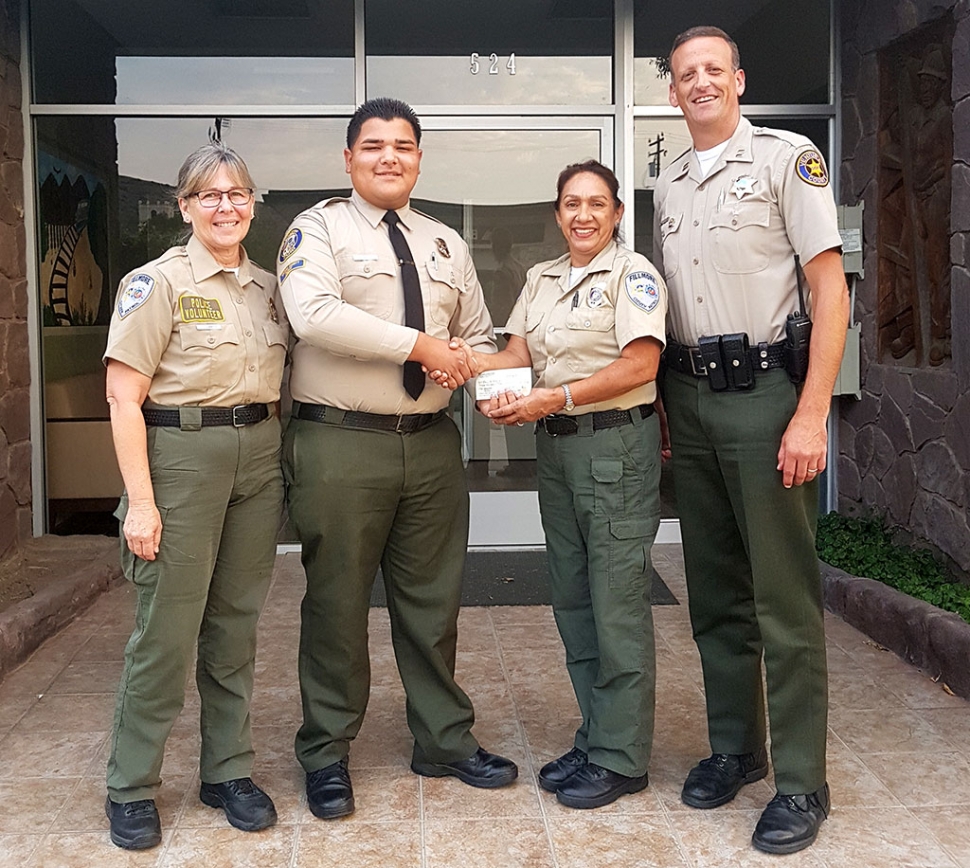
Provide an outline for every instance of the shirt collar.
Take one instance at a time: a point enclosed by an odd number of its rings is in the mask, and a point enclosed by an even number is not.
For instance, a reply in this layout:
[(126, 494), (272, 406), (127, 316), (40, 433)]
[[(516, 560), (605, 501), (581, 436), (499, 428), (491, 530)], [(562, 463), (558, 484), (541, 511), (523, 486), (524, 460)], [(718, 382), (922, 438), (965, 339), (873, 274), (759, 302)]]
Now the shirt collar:
[(751, 152), (753, 125), (742, 115), (736, 128), (715, 164), (704, 178), (700, 177), (699, 161), (694, 156), (696, 149), (694, 148), (684, 157), (681, 168), (676, 177), (681, 177), (685, 170), (689, 170), (690, 177), (699, 183), (710, 178), (724, 167), (728, 162), (741, 162), (752, 163), (754, 159)]
[[(379, 227), (388, 209), (379, 208), (366, 200), (354, 189), (350, 199), (361, 214), (374, 229)], [(395, 209), (403, 225), (410, 229), (409, 220), (412, 213), (409, 202), (399, 209)]]
[[(615, 240), (611, 240), (593, 259), (586, 267), (586, 275), (601, 272), (608, 272), (612, 270), (618, 250), (618, 246)], [(568, 253), (551, 262), (543, 271), (542, 275), (559, 278), (561, 284), (569, 273), (571, 266), (570, 257)]]
[[(195, 282), (199, 283), (217, 274), (225, 271), (224, 267), (218, 263), (202, 242), (193, 233), (186, 245), (186, 249)], [(262, 287), (262, 283), (257, 277), (245, 249), (240, 245), (240, 263), (237, 276), (239, 284), (243, 286), (254, 281)]]

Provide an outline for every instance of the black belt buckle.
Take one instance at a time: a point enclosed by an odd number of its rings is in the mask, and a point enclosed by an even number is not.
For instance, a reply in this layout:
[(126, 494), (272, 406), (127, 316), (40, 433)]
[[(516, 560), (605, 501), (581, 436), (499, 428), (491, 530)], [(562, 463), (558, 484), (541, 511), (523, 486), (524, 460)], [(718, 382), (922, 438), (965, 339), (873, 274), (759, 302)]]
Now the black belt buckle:
[(685, 347), (683, 351), (687, 354), (692, 375), (696, 378), (707, 377), (708, 372), (699, 351), (695, 353), (693, 349), (689, 347)]
[(232, 426), (238, 428), (244, 427), (248, 424), (247, 420), (239, 415), (245, 412), (251, 405), (237, 405), (231, 408)]
[(395, 425), (393, 429), (395, 433), (408, 433), (415, 425), (406, 426), (403, 424), (406, 417), (402, 415), (397, 416)]

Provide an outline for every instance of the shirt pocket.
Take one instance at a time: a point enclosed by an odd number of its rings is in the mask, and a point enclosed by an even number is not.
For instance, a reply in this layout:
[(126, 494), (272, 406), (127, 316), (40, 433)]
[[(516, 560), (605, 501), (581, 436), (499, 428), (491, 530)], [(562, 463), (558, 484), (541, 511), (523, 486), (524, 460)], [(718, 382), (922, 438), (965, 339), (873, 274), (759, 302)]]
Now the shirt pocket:
[(712, 254), (713, 265), (718, 272), (726, 274), (747, 274), (759, 272), (767, 268), (769, 261), (768, 229), (770, 222), (771, 206), (769, 202), (748, 201), (730, 209), (723, 208), (713, 213), (709, 225), (713, 235)]
[(275, 393), (279, 390), (286, 354), (288, 337), (286, 329), (276, 323), (268, 322), (263, 325), (263, 333), (265, 345), (260, 347), (260, 375), (263, 388)]
[(396, 259), (385, 256), (365, 260), (355, 259), (352, 254), (339, 254), (336, 258), (342, 298), (346, 302), (372, 315), (386, 320), (392, 317), (395, 309), (403, 310), (403, 286), (400, 275), (400, 268)]
[(235, 324), (226, 321), (219, 329), (206, 328), (201, 329), (187, 323), (178, 331), (182, 354), (182, 361), (179, 372), (179, 379), (188, 390), (203, 392), (207, 396), (217, 390), (227, 390), (233, 388), (243, 376), (244, 355), (240, 348), (240, 343)]
[[(566, 326), (568, 330), (566, 360), (568, 367), (574, 372), (588, 375), (589, 371), (591, 354), (598, 358), (616, 348), (615, 331), (616, 311), (612, 308), (593, 309), (580, 307), (567, 313)], [(617, 348), (616, 357), (620, 356)]]
[(679, 271), (679, 252), (681, 236), (681, 229), (683, 214), (666, 214), (660, 224), (662, 247), (663, 267), (665, 275), (668, 279)]
[(457, 309), (463, 289), (463, 284), (456, 275), (454, 266), (449, 263), (443, 263), (439, 259), (435, 268), (430, 260), (425, 266), (428, 282), (428, 295), (425, 301), (425, 308), (433, 321), (440, 326), (448, 326)]

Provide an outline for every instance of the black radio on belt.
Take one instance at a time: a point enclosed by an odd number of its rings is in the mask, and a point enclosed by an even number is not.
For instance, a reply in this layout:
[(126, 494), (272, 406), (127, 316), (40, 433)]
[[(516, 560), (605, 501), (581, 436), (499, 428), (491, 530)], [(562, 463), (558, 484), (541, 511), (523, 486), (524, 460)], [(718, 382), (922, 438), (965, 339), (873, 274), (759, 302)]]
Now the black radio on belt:
[(804, 382), (809, 364), (809, 352), (812, 327), (812, 321), (804, 312), (806, 308), (803, 291), (802, 270), (798, 254), (794, 255), (799, 306), (799, 310), (787, 316), (785, 329), (786, 333), (785, 348), (786, 371), (792, 383), (797, 384)]

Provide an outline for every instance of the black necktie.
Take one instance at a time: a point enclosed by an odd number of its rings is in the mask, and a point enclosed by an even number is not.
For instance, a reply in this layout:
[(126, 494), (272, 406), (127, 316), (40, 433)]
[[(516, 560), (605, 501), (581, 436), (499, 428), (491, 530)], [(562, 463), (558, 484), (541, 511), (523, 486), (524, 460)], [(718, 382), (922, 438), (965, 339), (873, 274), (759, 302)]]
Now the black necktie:
[[(423, 305), (419, 279), (410, 248), (399, 225), (400, 219), (395, 211), (387, 211), (382, 220), (388, 224), (391, 243), (401, 266), (401, 272), (404, 291), (405, 311), (405, 325), (423, 332), (425, 325)], [(421, 394), (425, 386), (425, 375), (418, 361), (405, 361), (403, 367), (403, 385), (410, 397), (416, 400)]]

